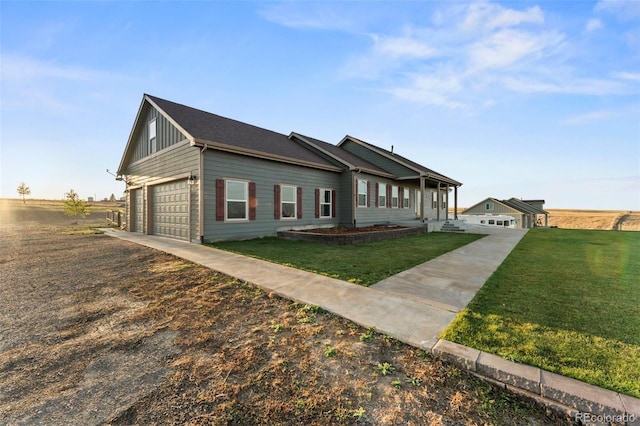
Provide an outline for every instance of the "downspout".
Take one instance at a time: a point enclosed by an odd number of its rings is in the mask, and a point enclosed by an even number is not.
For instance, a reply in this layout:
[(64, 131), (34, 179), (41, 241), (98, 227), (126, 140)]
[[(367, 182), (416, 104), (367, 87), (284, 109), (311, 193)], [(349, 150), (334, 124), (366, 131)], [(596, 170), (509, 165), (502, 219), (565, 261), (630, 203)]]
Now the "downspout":
[(199, 229), (200, 237), (200, 244), (204, 243), (204, 226), (205, 228), (204, 219), (204, 154), (207, 149), (207, 145), (204, 145), (200, 151), (199, 166), (198, 198)]
[(351, 199), (352, 207), (352, 219), (353, 227), (356, 228), (357, 226), (357, 217), (358, 197), (357, 174), (361, 172), (360, 168), (355, 168), (352, 172), (352, 195)]

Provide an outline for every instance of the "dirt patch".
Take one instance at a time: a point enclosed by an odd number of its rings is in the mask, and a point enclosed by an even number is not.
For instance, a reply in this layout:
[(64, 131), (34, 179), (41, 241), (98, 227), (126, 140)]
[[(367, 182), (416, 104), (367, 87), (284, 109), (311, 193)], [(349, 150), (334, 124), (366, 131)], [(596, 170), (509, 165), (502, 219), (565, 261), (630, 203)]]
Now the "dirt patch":
[(40, 226), (0, 227), (0, 423), (7, 424), (279, 424), (445, 424), (535, 424), (540, 425), (567, 424), (567, 419), (558, 418), (541, 407), (482, 382), (463, 371), (433, 358), (428, 354), (313, 307), (302, 306), (263, 291), (254, 286), (166, 254), (101, 235), (63, 235), (64, 228)]
[(336, 235), (353, 234), (385, 231), (402, 229), (406, 229), (406, 227), (395, 225), (391, 225), (387, 226), (373, 226), (353, 228), (342, 227), (324, 228), (318, 228), (301, 230), (297, 230), (296, 232), (311, 233), (327, 234)]

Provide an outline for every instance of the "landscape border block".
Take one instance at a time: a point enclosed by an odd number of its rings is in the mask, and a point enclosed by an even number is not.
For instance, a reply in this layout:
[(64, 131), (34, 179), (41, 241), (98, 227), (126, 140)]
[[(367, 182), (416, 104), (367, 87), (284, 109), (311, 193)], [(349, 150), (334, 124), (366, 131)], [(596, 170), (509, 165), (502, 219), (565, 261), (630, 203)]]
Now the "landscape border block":
[(477, 362), (476, 371), (481, 374), (508, 385), (513, 385), (538, 395), (540, 395), (541, 371), (539, 368), (513, 362), (506, 360), (502, 357), (484, 352), (481, 352)]
[(578, 380), (542, 370), (541, 379), (541, 395), (546, 398), (554, 400), (585, 413), (589, 413), (600, 416), (623, 416), (625, 413), (625, 408), (622, 402), (620, 395), (616, 392), (598, 387)]
[(481, 352), (479, 350), (445, 340), (440, 339), (432, 349), (433, 354), (445, 360), (449, 361), (470, 371), (475, 372), (476, 370), (476, 364)]
[(626, 415), (634, 417), (634, 421), (630, 421), (627, 423), (631, 426), (640, 426), (640, 399), (629, 396), (624, 394), (620, 394), (620, 398), (625, 409)]

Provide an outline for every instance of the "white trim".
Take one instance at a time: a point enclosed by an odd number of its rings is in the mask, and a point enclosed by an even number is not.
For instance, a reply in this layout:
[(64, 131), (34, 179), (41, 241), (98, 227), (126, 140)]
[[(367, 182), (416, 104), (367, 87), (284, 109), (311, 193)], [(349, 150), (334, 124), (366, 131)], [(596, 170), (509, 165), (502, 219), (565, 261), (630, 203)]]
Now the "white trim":
[[(279, 199), (280, 207), (280, 220), (290, 221), (291, 220), (298, 220), (297, 217), (298, 210), (297, 199), (298, 186), (289, 184), (279, 184), (280, 188), (280, 201)], [(294, 207), (293, 216), (289, 216), (285, 217), (284, 214), (284, 210), (283, 206), (285, 202), (283, 199), (283, 193), (285, 188), (293, 189), (293, 201), (286, 201), (287, 204), (293, 204)]]
[[(245, 180), (241, 179), (229, 178), (224, 178), (224, 196), (225, 210), (224, 221), (233, 223), (244, 222), (249, 222), (249, 215), (250, 211), (249, 206), (250, 201), (249, 186), (250, 181)], [(245, 190), (245, 200), (229, 200), (227, 195), (229, 182), (240, 183), (244, 184)], [(229, 211), (228, 204), (229, 201), (234, 202), (245, 202), (245, 217), (241, 218), (228, 218)]]

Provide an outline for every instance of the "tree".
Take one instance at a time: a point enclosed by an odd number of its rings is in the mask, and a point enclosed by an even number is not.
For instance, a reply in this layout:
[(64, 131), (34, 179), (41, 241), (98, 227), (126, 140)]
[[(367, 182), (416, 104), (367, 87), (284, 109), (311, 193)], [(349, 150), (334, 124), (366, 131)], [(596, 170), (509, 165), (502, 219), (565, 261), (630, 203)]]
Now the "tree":
[(64, 211), (66, 215), (73, 216), (79, 216), (86, 217), (89, 213), (89, 209), (86, 205), (84, 201), (80, 199), (77, 193), (72, 189), (67, 193), (65, 195), (66, 199), (64, 203)]
[(31, 194), (31, 191), (29, 187), (23, 182), (21, 182), (19, 186), (17, 188), (17, 192), (21, 195), (23, 199), (23, 203), (26, 204), (25, 197), (26, 196)]

